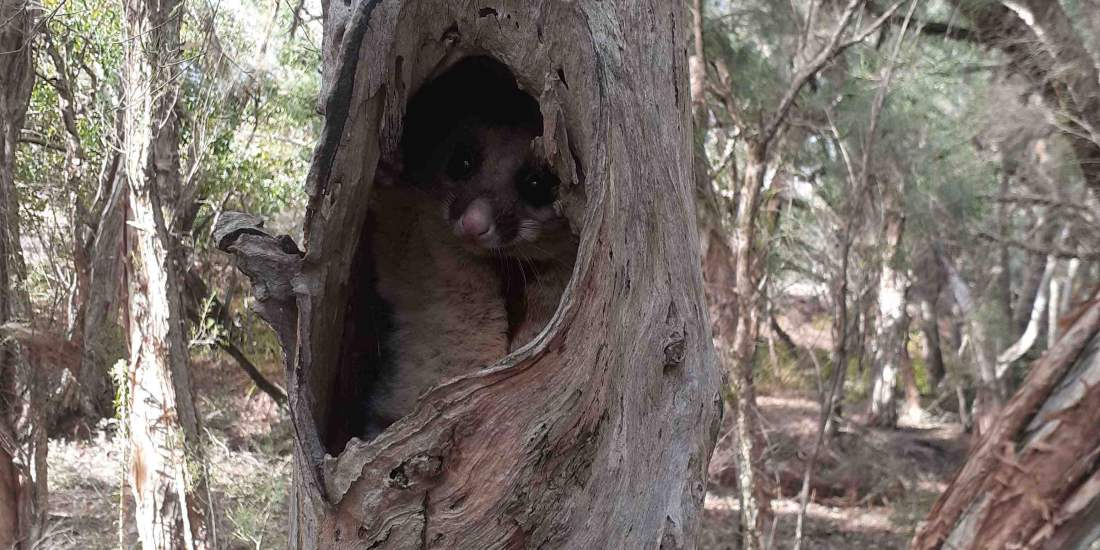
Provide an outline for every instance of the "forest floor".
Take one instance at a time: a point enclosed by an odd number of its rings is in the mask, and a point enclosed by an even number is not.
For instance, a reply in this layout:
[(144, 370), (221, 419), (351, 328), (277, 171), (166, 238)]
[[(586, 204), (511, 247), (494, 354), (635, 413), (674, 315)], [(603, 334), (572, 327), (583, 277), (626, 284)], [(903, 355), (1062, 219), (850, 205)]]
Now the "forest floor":
[[(966, 441), (960, 425), (927, 419), (902, 425), (896, 430), (869, 429), (859, 424), (858, 415), (820, 452), (811, 482), (812, 500), (807, 507), (802, 548), (818, 550), (906, 549), (915, 529), (965, 458)], [(760, 414), (766, 442), (767, 484), (773, 496), (772, 506), (775, 518), (771, 548), (792, 548), (805, 465), (817, 438), (820, 409), (816, 401), (800, 396), (759, 396)], [(710, 478), (704, 513), (702, 550), (732, 550), (737, 548), (738, 506), (734, 460), (736, 443), (729, 414), (709, 468)]]
[[(956, 424), (927, 422), (895, 431), (870, 430), (854, 424), (843, 428), (832, 444), (821, 452), (813, 486), (815, 497), (808, 510), (803, 549), (903, 549), (914, 530), (965, 455), (965, 441)], [(271, 399), (259, 392), (234, 365), (220, 362), (201, 362), (195, 366), (198, 401), (208, 439), (209, 469), (222, 520), (218, 536), (231, 550), (286, 548), (287, 509), (286, 485), (291, 469), (289, 424)], [(120, 548), (136, 548), (136, 533), (132, 528), (130, 490), (122, 491), (124, 446), (112, 423), (105, 423), (88, 440), (51, 440), (49, 461), (51, 522), (45, 548), (64, 550)], [(818, 408), (815, 401), (797, 396), (761, 396), (761, 420), (766, 432), (771, 488), (779, 496), (772, 503), (776, 518), (775, 548), (791, 548), (804, 462), (816, 437)], [(733, 436), (721, 437), (710, 467), (711, 481), (705, 504), (704, 527), (700, 547), (704, 550), (737, 549), (737, 500), (734, 488)], [(725, 434), (732, 424), (727, 414)], [(119, 517), (127, 517), (120, 529)]]

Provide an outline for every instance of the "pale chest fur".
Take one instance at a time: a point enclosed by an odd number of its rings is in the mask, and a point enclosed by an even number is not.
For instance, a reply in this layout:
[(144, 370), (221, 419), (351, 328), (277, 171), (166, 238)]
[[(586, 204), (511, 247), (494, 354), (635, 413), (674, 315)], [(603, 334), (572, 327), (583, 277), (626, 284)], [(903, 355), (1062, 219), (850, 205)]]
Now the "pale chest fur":
[(503, 357), (507, 352), (508, 323), (497, 272), (488, 260), (467, 254), (448, 240), (447, 229), (429, 213), (396, 192), (380, 201), (375, 213), (378, 224), (372, 242), (375, 252), (378, 295), (393, 309), (392, 332), (384, 339), (392, 361), (380, 388), (374, 392), (373, 409), (384, 421), (393, 421), (411, 411), (421, 393), (444, 380), (475, 371)]
[(510, 352), (520, 348), (535, 338), (545, 327), (556, 312), (561, 296), (571, 277), (573, 268), (572, 257), (551, 263), (547, 262), (540, 265), (538, 270), (527, 274), (523, 293), (524, 305), (524, 313), (517, 326), (511, 329), (512, 336), (508, 348)]

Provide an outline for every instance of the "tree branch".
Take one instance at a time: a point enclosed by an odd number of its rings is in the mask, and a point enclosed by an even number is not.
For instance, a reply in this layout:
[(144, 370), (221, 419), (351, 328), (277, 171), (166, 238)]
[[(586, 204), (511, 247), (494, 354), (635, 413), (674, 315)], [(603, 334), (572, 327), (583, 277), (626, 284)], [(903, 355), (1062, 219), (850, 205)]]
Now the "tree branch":
[(855, 14), (864, 4), (866, 0), (850, 0), (827, 44), (805, 67), (797, 71), (790, 85), (782, 97), (773, 117), (761, 134), (761, 142), (766, 148), (778, 132), (799, 93), (806, 83), (828, 63), (849, 47), (861, 42), (883, 25), (886, 21), (902, 4), (905, 0), (898, 0), (881, 16), (849, 41), (840, 41)]
[(1100, 252), (1071, 250), (1054, 244), (1046, 245), (1018, 240), (1005, 236), (998, 236), (985, 231), (978, 231), (977, 236), (996, 243), (1015, 247), (1034, 254), (1052, 256), (1061, 259), (1077, 259), (1089, 261), (1093, 261), (1100, 260)]
[(216, 345), (234, 359), (238, 365), (249, 377), (258, 388), (268, 395), (281, 407), (287, 405), (287, 396), (285, 390), (268, 380), (255, 365), (231, 339), (231, 327), (228, 321), (228, 310), (222, 302), (215, 297), (210, 296), (209, 287), (195, 269), (190, 269), (185, 276), (185, 280), (188, 302), (186, 306), (188, 317), (196, 324), (201, 322), (204, 316), (202, 301), (209, 295), (212, 302), (206, 317), (214, 319), (224, 330), (224, 334), (218, 336), (215, 340)]
[[(958, 26), (948, 22), (927, 21), (913, 16), (911, 24), (917, 32), (925, 35), (968, 42), (977, 44), (981, 43), (976, 32), (970, 28)], [(901, 25), (906, 18), (898, 14), (888, 15), (886, 22), (892, 25)], [(879, 16), (884, 14), (883, 10), (877, 7), (874, 2), (869, 2), (868, 11)]]
[(18, 139), (18, 142), (36, 145), (53, 150), (61, 152), (65, 152), (65, 146), (52, 142), (51, 142), (44, 138), (26, 132), (22, 132)]

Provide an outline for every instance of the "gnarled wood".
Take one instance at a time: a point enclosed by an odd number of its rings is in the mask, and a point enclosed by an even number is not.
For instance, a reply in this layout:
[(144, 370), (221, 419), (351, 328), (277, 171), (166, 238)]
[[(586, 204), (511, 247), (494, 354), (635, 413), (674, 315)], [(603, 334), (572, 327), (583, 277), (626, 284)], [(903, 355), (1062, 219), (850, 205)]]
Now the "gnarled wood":
[[(683, 13), (677, 3), (584, 0), (572, 3), (406, 1), (325, 3), (324, 94), (325, 127), (309, 174), (305, 255), (241, 217), (222, 221), (216, 238), (252, 279), (262, 314), (275, 328), (287, 353), (288, 393), (297, 440), (291, 542), (293, 548), (483, 548), (520, 547), (588, 548), (693, 547), (703, 498), (705, 469), (718, 427), (718, 373), (703, 299), (691, 179), (691, 152)], [(341, 373), (363, 365), (349, 364), (355, 289), (368, 278), (354, 270), (376, 166), (396, 153), (406, 100), (428, 78), (459, 57), (487, 53), (511, 67), (521, 87), (539, 101), (544, 116), (543, 151), (562, 181), (562, 207), (581, 241), (573, 277), (549, 326), (530, 344), (478, 373), (445, 382), (424, 395), (415, 410), (368, 444), (329, 430), (333, 416), (349, 414), (336, 389)]]

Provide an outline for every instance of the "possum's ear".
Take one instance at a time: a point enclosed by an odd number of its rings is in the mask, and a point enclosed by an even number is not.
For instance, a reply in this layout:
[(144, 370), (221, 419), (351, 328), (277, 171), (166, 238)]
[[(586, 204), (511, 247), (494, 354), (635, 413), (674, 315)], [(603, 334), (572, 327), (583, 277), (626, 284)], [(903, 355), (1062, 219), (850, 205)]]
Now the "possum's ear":
[(402, 173), (402, 168), (400, 162), (387, 161), (383, 159), (378, 162), (375, 174), (375, 184), (383, 186), (394, 186), (398, 184)]

